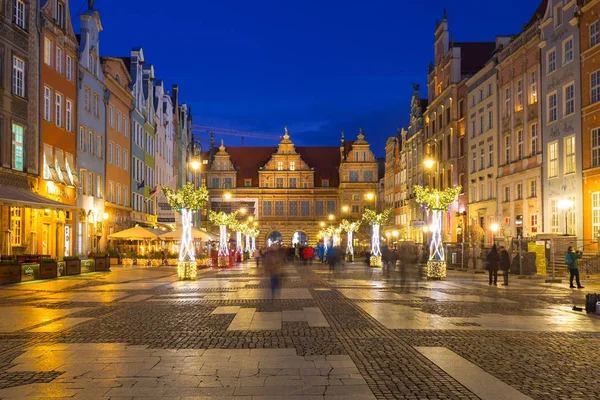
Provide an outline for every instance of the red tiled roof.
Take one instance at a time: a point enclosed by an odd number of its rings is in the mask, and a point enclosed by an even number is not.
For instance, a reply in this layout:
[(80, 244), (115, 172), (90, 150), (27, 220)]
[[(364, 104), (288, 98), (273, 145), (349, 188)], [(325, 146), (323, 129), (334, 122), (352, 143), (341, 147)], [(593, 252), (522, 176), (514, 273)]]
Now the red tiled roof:
[[(341, 161), (340, 148), (333, 146), (315, 146), (305, 147), (301, 146), (295, 148), (302, 158), (314, 171), (315, 187), (322, 187), (322, 179), (328, 179), (330, 188), (339, 186), (339, 173), (338, 169)], [(259, 169), (265, 165), (277, 151), (277, 147), (227, 147), (226, 151), (230, 156), (232, 162), (237, 171), (237, 187), (244, 187), (244, 179), (252, 179), (252, 186), (255, 187), (259, 186), (258, 177)], [(346, 141), (344, 147), (345, 155), (349, 152), (352, 142)]]
[(461, 74), (475, 74), (489, 61), (496, 47), (496, 42), (456, 42), (453, 46), (461, 48)]

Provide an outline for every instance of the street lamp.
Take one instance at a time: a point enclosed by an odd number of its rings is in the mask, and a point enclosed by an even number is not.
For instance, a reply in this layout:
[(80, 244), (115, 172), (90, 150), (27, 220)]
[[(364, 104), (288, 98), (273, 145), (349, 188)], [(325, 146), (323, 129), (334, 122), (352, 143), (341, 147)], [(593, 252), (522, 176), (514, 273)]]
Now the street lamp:
[(321, 221), (320, 224), (321, 227), (325, 227), (325, 222)]
[(224, 198), (229, 200), (230, 198), (231, 200), (231, 193), (227, 192), (224, 194)]
[(349, 211), (349, 207), (346, 205), (345, 204), (342, 208), (342, 210), (345, 214), (346, 213)]
[(335, 217), (333, 214), (329, 214), (328, 217), (330, 221), (333, 221)]
[(424, 160), (423, 164), (427, 169), (431, 169), (435, 164), (436, 163), (434, 159), (429, 158), (425, 160)]
[(490, 229), (492, 233), (492, 234), (491, 240), (493, 245), (494, 243), (494, 236), (497, 231), (498, 231), (499, 227), (500, 226), (496, 223), (492, 223), (490, 226)]
[(561, 210), (563, 210), (564, 214), (565, 222), (565, 231), (564, 235), (567, 236), (569, 235), (568, 230), (568, 215), (569, 211), (573, 208), (574, 204), (573, 200), (568, 199), (564, 199), (566, 200), (560, 200), (557, 204), (557, 208)]
[(375, 195), (371, 192), (370, 192), (366, 194), (367, 199), (370, 200), (370, 201), (374, 199)]

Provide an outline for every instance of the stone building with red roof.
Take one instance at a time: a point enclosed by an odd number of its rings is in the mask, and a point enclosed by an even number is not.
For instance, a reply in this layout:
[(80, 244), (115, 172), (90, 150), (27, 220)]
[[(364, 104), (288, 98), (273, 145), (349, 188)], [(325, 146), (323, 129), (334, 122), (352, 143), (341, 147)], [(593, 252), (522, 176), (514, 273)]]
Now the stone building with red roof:
[(324, 225), (332, 223), (337, 225), (342, 218), (358, 220), (366, 207), (375, 207), (377, 194), (378, 164), (361, 129), (355, 141), (346, 141), (342, 132), (341, 146), (325, 146), (295, 147), (286, 128), (282, 139), (278, 146), (252, 147), (225, 147), (225, 142), (205, 155), (209, 162), (205, 177), (210, 197), (210, 210), (229, 212), (244, 208), (248, 217), (252, 216), (262, 234), (256, 239), (259, 245), (280, 241), (286, 246), (296, 242), (314, 245), (319, 240), (318, 233)]

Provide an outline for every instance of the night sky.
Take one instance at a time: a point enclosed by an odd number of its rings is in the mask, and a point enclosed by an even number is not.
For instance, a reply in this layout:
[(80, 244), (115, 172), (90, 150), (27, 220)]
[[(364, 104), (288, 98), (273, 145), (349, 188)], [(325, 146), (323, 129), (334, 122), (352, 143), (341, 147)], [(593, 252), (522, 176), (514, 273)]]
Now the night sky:
[[(96, 0), (96, 8), (100, 10), (104, 30), (101, 37), (101, 55), (127, 55), (132, 46), (143, 46), (147, 62), (154, 64), (157, 77), (169, 85), (179, 83), (182, 100), (191, 105), (195, 124), (262, 133), (282, 135), (284, 124), (288, 126), (292, 140), (298, 145), (338, 145), (341, 129), (345, 130), (347, 139), (354, 139), (361, 125), (377, 156), (383, 155), (385, 140), (395, 134), (397, 128), (407, 126), (412, 82), (421, 83), (421, 96), (426, 98), (426, 79), (428, 64), (433, 58), (433, 37), (436, 19), (441, 19), (443, 7), (447, 7), (450, 29), (456, 41), (492, 41), (496, 35), (517, 34), (538, 6), (539, 0), (505, 0), (501, 2), (476, 0), (446, 1), (437, 0), (421, 1), (393, 0), (380, 1), (318, 0), (221, 0)], [(71, 11), (74, 16), (87, 7), (87, 0), (71, 0)], [(275, 145), (276, 141), (255, 141), (244, 139), (244, 145)], [(226, 145), (240, 145), (240, 137), (225, 137)]]

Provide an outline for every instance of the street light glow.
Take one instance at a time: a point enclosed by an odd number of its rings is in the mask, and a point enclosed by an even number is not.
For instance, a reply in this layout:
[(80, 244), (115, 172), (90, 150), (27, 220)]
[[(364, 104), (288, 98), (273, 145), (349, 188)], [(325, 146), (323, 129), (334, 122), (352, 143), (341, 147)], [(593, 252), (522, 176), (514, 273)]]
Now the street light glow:
[(373, 193), (369, 192), (366, 196), (368, 200), (373, 200), (375, 196)]
[(224, 194), (225, 199), (231, 199), (231, 193), (227, 192)]
[(398, 237), (399, 233), (397, 230), (395, 230), (392, 232), (392, 236), (397, 237)]
[(104, 212), (103, 215), (103, 219), (106, 220), (109, 218), (109, 214), (106, 212)]
[(565, 210), (571, 209), (573, 207), (574, 203), (572, 200), (564, 199), (566, 200), (562, 200), (558, 201), (557, 205), (558, 209)]
[(252, 222), (254, 219), (254, 217), (253, 216), (249, 216), (248, 219), (248, 221)]
[(241, 214), (245, 214), (246, 212), (246, 208), (241, 208), (240, 211)]
[(423, 164), (424, 164), (426, 168), (431, 169), (435, 164), (435, 160), (434, 160), (430, 158), (425, 160), (424, 160)]
[(498, 231), (499, 227), (500, 226), (496, 223), (492, 223), (490, 226), (490, 230), (495, 233), (496, 232)]
[(329, 214), (328, 218), (330, 219), (328, 220), (332, 220), (336, 217), (332, 214)]
[(349, 208), (349, 207), (345, 205), (345, 206), (342, 207), (342, 211), (344, 212), (348, 212)]
[(321, 221), (320, 224), (321, 227), (325, 227), (325, 222)]
[(196, 171), (200, 168), (201, 164), (202, 163), (198, 160), (195, 159), (190, 162), (190, 165), (194, 171)]

